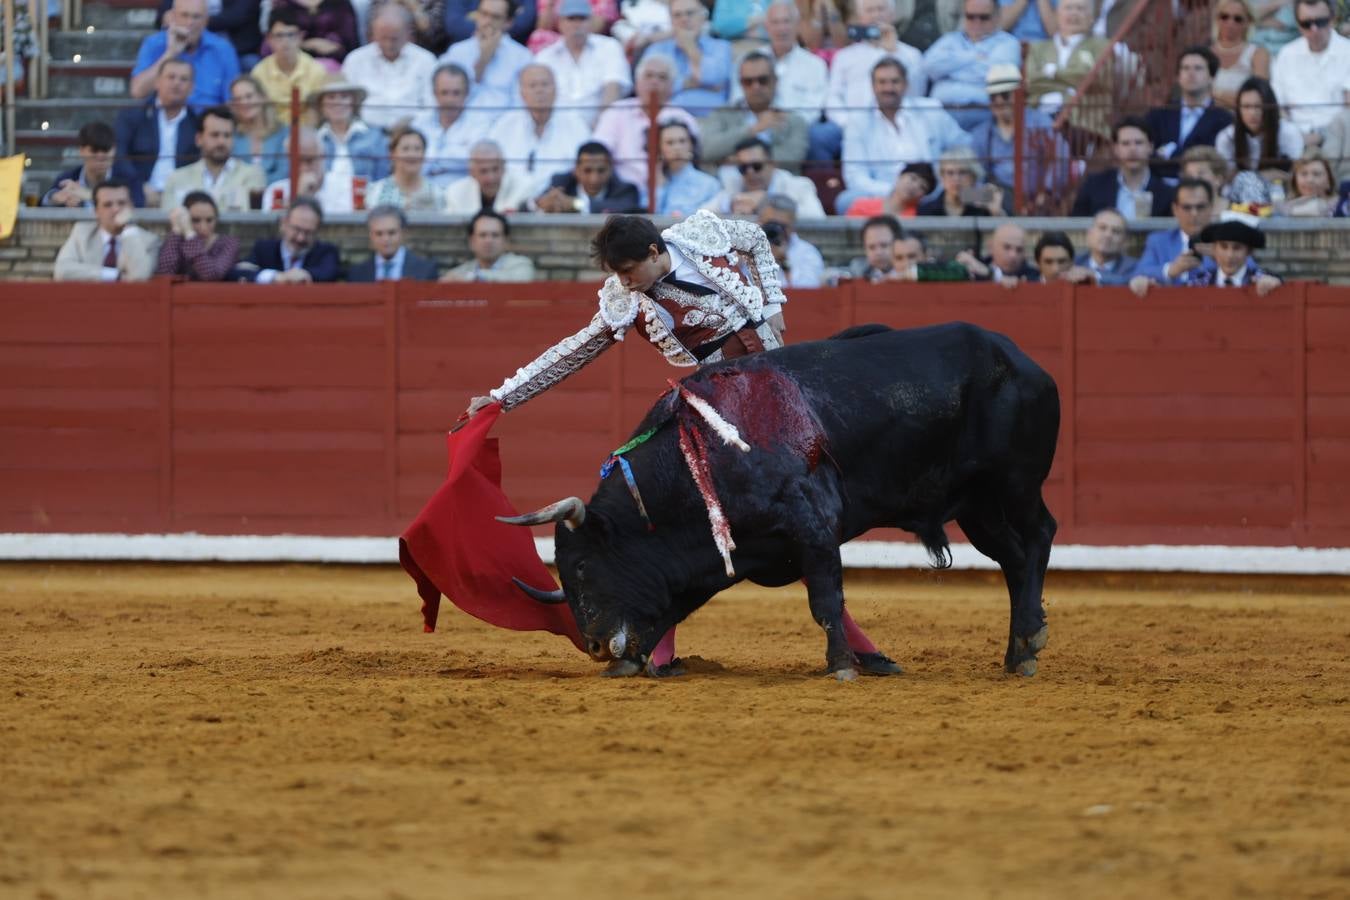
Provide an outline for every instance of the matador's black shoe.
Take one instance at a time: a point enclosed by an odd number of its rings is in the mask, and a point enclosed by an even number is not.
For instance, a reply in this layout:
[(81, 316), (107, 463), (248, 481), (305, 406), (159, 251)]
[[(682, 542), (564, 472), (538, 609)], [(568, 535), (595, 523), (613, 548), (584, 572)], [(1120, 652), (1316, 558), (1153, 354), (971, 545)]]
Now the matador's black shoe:
[(862, 674), (877, 676), (884, 676), (902, 674), (903, 670), (901, 666), (881, 652), (872, 653), (855, 653), (855, 659)]

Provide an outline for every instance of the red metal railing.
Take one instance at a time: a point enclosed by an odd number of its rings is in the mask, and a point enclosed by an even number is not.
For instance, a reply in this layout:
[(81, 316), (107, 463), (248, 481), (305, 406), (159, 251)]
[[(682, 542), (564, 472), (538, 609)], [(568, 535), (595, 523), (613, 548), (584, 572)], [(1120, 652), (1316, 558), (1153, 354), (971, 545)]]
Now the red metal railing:
[[(1211, 0), (1134, 0), (1135, 4), (1111, 39), (1111, 46), (1102, 54), (1056, 115), (1055, 128), (1064, 137), (1072, 164), (1066, 189), (1039, 207), (1033, 203), (1016, 207), (1024, 214), (1065, 214), (1071, 204), (1076, 184), (1088, 171), (1110, 165), (1110, 124), (1124, 115), (1145, 113), (1149, 108), (1167, 104), (1173, 96), (1177, 56), (1185, 47), (1211, 44)], [(1019, 142), (1024, 117), (1018, 116)]]

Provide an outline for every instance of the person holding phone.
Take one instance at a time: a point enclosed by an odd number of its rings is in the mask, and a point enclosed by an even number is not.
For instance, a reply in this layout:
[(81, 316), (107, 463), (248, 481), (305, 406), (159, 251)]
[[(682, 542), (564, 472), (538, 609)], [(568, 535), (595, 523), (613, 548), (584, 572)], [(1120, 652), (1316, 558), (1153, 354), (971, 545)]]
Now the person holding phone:
[(938, 176), (943, 189), (934, 197), (919, 204), (918, 211), (919, 216), (987, 216), (1008, 213), (1006, 192), (996, 185), (983, 183), (985, 173), (973, 150), (968, 147), (953, 147), (943, 151), (939, 159)]
[(1199, 235), (1210, 222), (1213, 210), (1213, 189), (1209, 183), (1200, 179), (1184, 178), (1178, 183), (1172, 208), (1177, 227), (1167, 231), (1155, 232), (1149, 235), (1135, 275), (1129, 282), (1130, 290), (1143, 297), (1153, 283), (1174, 284), (1186, 273), (1197, 268), (1214, 268), (1214, 261), (1210, 253), (1211, 248), (1199, 241)]
[[(904, 69), (906, 83), (903, 93), (914, 99), (925, 98), (929, 82), (923, 68), (923, 55), (918, 49), (899, 41), (893, 21), (895, 17), (894, 0), (849, 0), (848, 32), (849, 44), (837, 52), (832, 60), (825, 109), (826, 119), (811, 125), (808, 135), (807, 161), (832, 161), (840, 159), (845, 129), (851, 120), (866, 116), (873, 105), (872, 73), (878, 61), (888, 58), (898, 61)], [(940, 101), (932, 100), (934, 106), (941, 109)]]
[(894, 0), (851, 0), (847, 31), (850, 43), (835, 55), (830, 67), (830, 80), (826, 103), (826, 116), (842, 129), (852, 113), (865, 111), (874, 104), (871, 89), (871, 70), (880, 59), (888, 57), (901, 61), (907, 76), (907, 96), (922, 97), (927, 93), (928, 82), (923, 65), (923, 55), (918, 49), (900, 41), (893, 23), (895, 12)]

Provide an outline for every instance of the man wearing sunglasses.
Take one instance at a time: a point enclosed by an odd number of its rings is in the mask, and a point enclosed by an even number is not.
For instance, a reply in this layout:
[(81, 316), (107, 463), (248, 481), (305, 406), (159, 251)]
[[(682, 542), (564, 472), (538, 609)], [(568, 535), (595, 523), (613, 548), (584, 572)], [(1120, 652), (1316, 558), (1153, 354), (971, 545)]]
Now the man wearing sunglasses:
[(991, 118), (986, 83), (990, 65), (1000, 64), (1021, 67), (1021, 50), (1017, 39), (999, 28), (998, 8), (995, 0), (965, 0), (961, 28), (940, 36), (924, 53), (923, 66), (931, 82), (930, 97), (939, 100), (964, 129), (971, 131)]
[(715, 212), (741, 216), (752, 215), (767, 195), (774, 194), (786, 196), (794, 200), (796, 216), (803, 219), (823, 219), (825, 214), (814, 184), (809, 178), (794, 175), (776, 167), (771, 148), (759, 138), (751, 136), (741, 141), (730, 159), (730, 172), (723, 174), (724, 189), (703, 207)]
[(1272, 70), (1272, 85), (1282, 105), (1284, 114), (1304, 133), (1305, 146), (1320, 146), (1327, 126), (1338, 112), (1350, 99), (1350, 40), (1336, 33), (1330, 5), (1326, 0), (1296, 0), (1295, 15), (1301, 36), (1281, 49), (1277, 55)]
[(740, 99), (711, 113), (703, 125), (705, 158), (707, 162), (723, 163), (739, 144), (748, 138), (757, 138), (773, 148), (774, 156), (792, 171), (798, 171), (807, 147), (807, 122), (799, 114), (776, 107), (777, 77), (773, 60), (763, 51), (756, 50), (745, 56), (738, 68), (738, 79), (743, 93)]
[(1215, 265), (1210, 246), (1198, 242), (1198, 236), (1211, 221), (1213, 210), (1213, 188), (1208, 182), (1198, 179), (1182, 178), (1178, 183), (1171, 209), (1178, 226), (1170, 230), (1150, 233), (1145, 243), (1145, 248), (1128, 286), (1139, 296), (1143, 296), (1152, 283), (1175, 284), (1187, 273), (1197, 269), (1213, 270)]

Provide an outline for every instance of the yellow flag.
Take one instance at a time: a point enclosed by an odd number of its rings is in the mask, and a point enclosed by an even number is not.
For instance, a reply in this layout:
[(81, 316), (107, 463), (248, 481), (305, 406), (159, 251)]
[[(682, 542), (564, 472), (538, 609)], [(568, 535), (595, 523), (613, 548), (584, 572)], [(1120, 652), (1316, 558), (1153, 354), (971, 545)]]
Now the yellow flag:
[(6, 239), (12, 234), (16, 219), (25, 167), (25, 156), (22, 154), (0, 159), (0, 240)]

